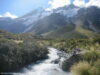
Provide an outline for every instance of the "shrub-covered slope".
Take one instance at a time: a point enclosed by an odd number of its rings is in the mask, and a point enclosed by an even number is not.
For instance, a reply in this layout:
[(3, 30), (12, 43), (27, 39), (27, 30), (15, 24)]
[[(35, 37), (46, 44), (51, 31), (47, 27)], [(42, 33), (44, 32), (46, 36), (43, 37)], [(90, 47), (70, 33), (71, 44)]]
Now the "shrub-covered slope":
[(37, 60), (41, 60), (47, 58), (47, 54), (48, 52), (47, 48), (46, 48), (43, 46), (38, 45), (37, 42), (38, 41), (35, 41), (33, 36), (29, 34), (17, 34), (19, 35), (10, 33), (4, 31), (0, 31), (0, 72), (6, 72), (13, 71), (22, 67), (31, 63), (33, 63), (37, 61)]

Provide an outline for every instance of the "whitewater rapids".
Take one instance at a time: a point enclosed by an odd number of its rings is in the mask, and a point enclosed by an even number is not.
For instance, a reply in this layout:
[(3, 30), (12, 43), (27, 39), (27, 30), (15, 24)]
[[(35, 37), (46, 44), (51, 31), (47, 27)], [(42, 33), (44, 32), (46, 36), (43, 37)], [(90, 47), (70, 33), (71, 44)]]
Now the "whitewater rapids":
[[(69, 73), (65, 72), (60, 68), (60, 64), (64, 59), (64, 57), (60, 57), (58, 53), (61, 52), (57, 50), (57, 49), (49, 47), (48, 50), (49, 48), (49, 52), (48, 56), (49, 58), (43, 61), (39, 61), (38, 64), (29, 65), (28, 67), (30, 67), (30, 69), (25, 67), (26, 68), (21, 69), (24, 71), (21, 73), (13, 73), (13, 75), (72, 75)], [(55, 63), (56, 60), (59, 60), (57, 64), (57, 62)]]

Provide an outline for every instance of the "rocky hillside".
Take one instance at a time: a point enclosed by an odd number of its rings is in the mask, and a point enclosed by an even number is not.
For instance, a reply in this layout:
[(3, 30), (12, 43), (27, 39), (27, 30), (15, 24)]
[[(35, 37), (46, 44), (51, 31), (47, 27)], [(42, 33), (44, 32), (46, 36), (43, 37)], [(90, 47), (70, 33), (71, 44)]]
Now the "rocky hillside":
[(0, 18), (0, 29), (6, 30), (11, 32), (18, 33), (31, 33), (36, 35), (40, 35), (46, 37), (57, 37), (74, 38), (80, 38), (80, 37), (82, 38), (95, 37), (99, 36), (100, 30), (100, 8), (93, 6), (86, 8), (81, 8), (77, 7), (72, 4), (72, 5), (61, 7), (51, 11), (45, 11), (44, 9), (40, 8), (33, 11), (32, 12), (25, 15), (16, 19), (4, 18)]

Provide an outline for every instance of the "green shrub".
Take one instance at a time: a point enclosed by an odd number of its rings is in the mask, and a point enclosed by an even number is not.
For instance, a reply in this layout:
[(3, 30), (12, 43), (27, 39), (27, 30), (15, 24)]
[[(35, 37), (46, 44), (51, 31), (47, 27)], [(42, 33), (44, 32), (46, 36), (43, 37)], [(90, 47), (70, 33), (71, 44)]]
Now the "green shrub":
[(48, 51), (47, 48), (39, 46), (33, 42), (27, 41), (28, 42), (16, 43), (15, 41), (6, 39), (0, 39), (0, 72), (5, 72), (9, 71), (7, 72), (14, 70), (15, 70), (29, 64), (38, 61), (36, 60), (41, 60), (47, 58)]

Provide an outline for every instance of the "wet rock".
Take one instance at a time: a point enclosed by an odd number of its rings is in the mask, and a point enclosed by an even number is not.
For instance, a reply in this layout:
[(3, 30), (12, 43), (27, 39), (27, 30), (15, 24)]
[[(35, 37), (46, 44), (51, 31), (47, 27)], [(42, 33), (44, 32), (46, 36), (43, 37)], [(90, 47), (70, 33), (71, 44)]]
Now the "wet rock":
[(60, 59), (57, 59), (53, 61), (50, 63), (58, 64), (60, 61)]
[(80, 54), (75, 54), (77, 55), (73, 55), (68, 59), (64, 60), (62, 63), (62, 69), (65, 71), (69, 72), (72, 65), (75, 63), (79, 62), (79, 61), (83, 59), (81, 58)]
[(56, 64), (58, 64), (60, 61), (60, 59), (58, 59), (53, 62)]

